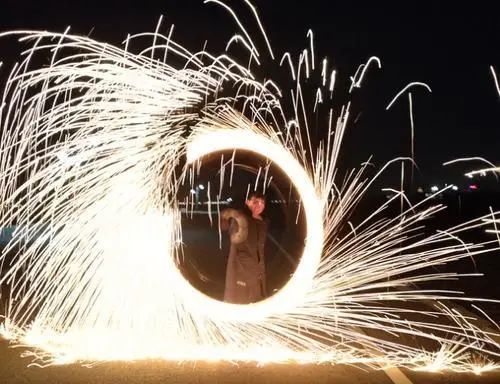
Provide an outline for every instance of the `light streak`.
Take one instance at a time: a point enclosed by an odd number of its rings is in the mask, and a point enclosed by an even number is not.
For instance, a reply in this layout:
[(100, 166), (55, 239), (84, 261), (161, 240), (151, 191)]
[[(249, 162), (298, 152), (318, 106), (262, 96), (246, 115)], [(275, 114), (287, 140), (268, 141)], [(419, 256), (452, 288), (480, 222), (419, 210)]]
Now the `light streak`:
[(490, 66), (490, 71), (491, 71), (494, 82), (498, 95), (500, 96), (500, 88), (496, 74), (496, 73), (493, 66)]
[(244, 0), (245, 2), (252, 11), (254, 15), (255, 19), (264, 38), (266, 42), (266, 44), (272, 59), (274, 60), (275, 59), (271, 44), (261, 21), (256, 8), (249, 0)]
[(311, 62), (311, 67), (314, 72), (315, 69), (315, 64), (314, 45), (314, 38), (313, 31), (310, 29), (309, 29), (306, 36), (309, 37), (310, 41)]
[[(376, 368), (402, 366), (412, 369), (469, 371), (480, 372), (498, 368), (499, 347), (492, 332), (479, 329), (471, 319), (448, 308), (441, 301), (481, 302), (450, 291), (415, 288), (416, 283), (455, 279), (459, 274), (432, 271), (435, 266), (488, 252), (495, 247), (492, 243), (470, 244), (459, 240), (462, 233), (496, 222), (495, 214), (427, 235), (418, 235), (424, 221), (443, 208), (439, 206), (427, 207), (428, 199), (404, 209), (395, 217), (383, 218), (386, 208), (405, 197), (400, 192), (356, 223), (348, 219), (363, 197), (383, 171), (401, 158), (387, 164), (371, 179), (365, 179), (364, 168), (348, 172), (343, 182), (338, 181), (337, 161), (350, 112), (350, 103), (343, 107), (334, 121), (332, 108), (328, 108), (328, 138), (313, 150), (308, 130), (308, 114), (299, 79), (303, 62), (309, 77), (307, 49), (300, 55), (297, 73), (297, 89), (290, 102), (273, 82), (260, 81), (235, 59), (226, 55), (215, 57), (206, 52), (192, 53), (157, 30), (152, 36), (155, 43), (139, 55), (83, 37), (32, 31), (17, 32), (21, 40), (34, 42), (19, 65), (15, 66), (4, 94), (1, 112), (0, 175), (1, 227), (15, 224), (19, 227), (7, 249), (15, 253), (14, 261), (1, 276), (11, 289), (2, 334), (14, 342), (34, 346), (33, 356), (47, 364), (64, 364), (77, 361), (128, 360), (155, 358), (175, 360), (240, 360), (262, 362), (328, 362), (365, 365)], [(181, 274), (178, 264), (182, 241), (177, 193), (182, 180), (195, 185), (203, 157), (222, 150), (232, 152), (231, 184), (235, 151), (248, 151), (265, 158), (289, 176), (299, 195), (308, 228), (303, 253), (293, 276), (279, 292), (260, 302), (241, 306), (220, 302), (195, 289)], [(28, 66), (33, 55), (52, 52), (51, 66), (32, 69)], [(258, 51), (232, 10), (219, 0), (206, 0), (224, 6), (236, 20), (255, 56)], [(381, 62), (372, 57), (353, 77), (351, 87), (359, 87), (370, 62)], [(435, 345), (426, 351), (403, 340), (405, 335)], [(154, 58), (164, 49), (162, 57), (182, 62), (177, 68)], [(218, 96), (222, 89), (236, 90), (236, 96)], [(336, 72), (332, 70), (328, 91), (333, 91)], [(484, 356), (480, 361), (469, 359), (472, 353)], [(195, 200), (191, 193), (191, 213)]]
[(260, 65), (260, 62), (256, 53), (255, 49), (248, 44), (244, 38), (240, 35), (234, 35), (228, 42), (225, 49), (226, 51), (227, 52), (233, 42), (241, 42), (244, 46), (249, 52), (252, 58), (255, 60), (258, 65)]
[(324, 58), (322, 62), (322, 69), (321, 74), (322, 80), (322, 84), (323, 88), (326, 84), (327, 70), (328, 63), (327, 58)]
[(426, 84), (421, 82), (412, 82), (408, 84), (399, 92), (396, 95), (389, 103), (386, 108), (386, 110), (389, 110), (399, 97), (405, 92), (409, 89), (416, 86), (420, 86), (425, 88), (426, 89), (431, 93), (432, 93), (432, 91), (430, 87)]
[(445, 166), (453, 164), (460, 162), (476, 161), (480, 161), (485, 163), (489, 165), (493, 168), (495, 167), (495, 164), (488, 160), (484, 158), (475, 156), (474, 157), (470, 157), (460, 158), (448, 161), (442, 164)]
[[(381, 66), (381, 62), (379, 58), (375, 56), (371, 56), (365, 64), (361, 64), (358, 68), (354, 77), (351, 77), (351, 86), (349, 91), (351, 93), (354, 88), (360, 88), (362, 80), (363, 80), (367, 70), (371, 63), (375, 62), (380, 70)], [(359, 78), (358, 76), (359, 73)]]
[(329, 90), (330, 92), (330, 97), (332, 96), (334, 88), (336, 77), (336, 70), (332, 70), (330, 78)]
[(490, 161), (481, 157), (476, 156), (470, 157), (460, 158), (448, 161), (442, 164), (445, 166), (462, 162), (477, 161), (482, 162), (490, 166), (490, 167), (472, 171), (465, 173), (466, 176), (470, 178), (477, 174), (483, 174), (486, 172), (493, 172), (493, 173), (497, 180), (499, 180), (498, 172), (500, 172), (500, 168)]
[(235, 21), (247, 40), (247, 42), (251, 47), (253, 52), (255, 52), (256, 56), (260, 58), (260, 55), (251, 37), (247, 31), (244, 27), (237, 15), (229, 6), (222, 1), (220, 0), (204, 0), (204, 4), (210, 3), (214, 3), (220, 6), (228, 11)]
[[(414, 124), (413, 107), (413, 103), (412, 96), (411, 92), (408, 92), (409, 110), (410, 118), (411, 138), (411, 157), (414, 162), (415, 160), (415, 146), (414, 142), (415, 134)], [(412, 165), (412, 183), (413, 181), (413, 167)]]
[(291, 74), (294, 81), (296, 80), (295, 71), (291, 57), (289, 52), (285, 52), (287, 53), (284, 53), (280, 62), (280, 67), (282, 64), (286, 58), (289, 65)]

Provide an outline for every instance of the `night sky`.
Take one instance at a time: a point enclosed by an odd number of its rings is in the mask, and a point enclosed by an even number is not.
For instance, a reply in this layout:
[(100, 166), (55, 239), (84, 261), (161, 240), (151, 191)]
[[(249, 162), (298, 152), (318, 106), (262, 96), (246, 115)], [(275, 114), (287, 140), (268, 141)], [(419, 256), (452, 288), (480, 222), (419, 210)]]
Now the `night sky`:
[[(418, 177), (424, 184), (443, 182), (481, 164), (475, 163), (443, 168), (441, 164), (445, 161), (466, 156), (482, 156), (500, 165), (500, 101), (489, 66), (494, 66), (500, 78), (500, 26), (497, 9), (488, 3), (446, 6), (440, 2), (401, 2), (397, 6), (376, 2), (359, 2), (254, 0), (278, 57), (285, 51), (297, 54), (309, 45), (305, 35), (310, 27), (314, 31), (317, 57), (327, 56), (337, 70), (336, 105), (344, 103), (350, 75), (373, 54), (382, 60), (382, 70), (371, 67), (361, 89), (352, 95), (353, 113), (340, 165), (346, 167), (355, 166), (373, 154), (376, 165), (398, 156), (407, 156), (410, 152), (410, 127), (407, 96), (403, 97), (389, 112), (384, 108), (395, 94), (409, 82), (418, 81), (427, 83), (434, 91), (431, 95), (423, 87), (412, 90), (416, 136), (416, 158), (419, 168)], [(70, 24), (72, 33), (83, 34), (118, 45), (128, 33), (153, 31), (160, 15), (165, 15), (163, 32), (167, 34), (170, 23), (175, 24), (174, 38), (191, 50), (200, 50), (206, 40), (212, 53), (222, 53), (226, 42), (238, 29), (230, 16), (219, 6), (198, 1), (84, 1), (2, 0), (0, 7), (0, 30), (25, 29), (46, 29), (61, 32)], [(235, 9), (258, 42), (260, 37), (253, 18), (242, 1), (226, 1)], [(5, 63), (4, 74), (15, 60), (16, 45), (12, 39), (4, 39), (0, 44), (0, 57)], [(315, 131), (321, 134), (324, 124), (321, 116), (316, 121)], [(264, 41), (260, 41), (261, 52), (265, 51)], [(268, 70), (264, 64), (261, 74)]]

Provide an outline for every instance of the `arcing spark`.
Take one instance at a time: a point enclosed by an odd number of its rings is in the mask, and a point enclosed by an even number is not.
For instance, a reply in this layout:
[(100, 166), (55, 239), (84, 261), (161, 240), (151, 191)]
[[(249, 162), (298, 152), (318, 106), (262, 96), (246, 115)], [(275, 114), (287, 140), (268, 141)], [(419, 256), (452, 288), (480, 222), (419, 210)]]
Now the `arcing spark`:
[[(415, 369), (491, 370), (500, 352), (496, 333), (480, 329), (471, 318), (457, 312), (446, 302), (450, 299), (470, 300), (450, 291), (417, 289), (414, 284), (457, 278), (455, 273), (426, 272), (428, 268), (488, 251), (491, 244), (465, 244), (457, 239), (462, 232), (483, 225), (481, 219), (429, 235), (419, 235), (422, 221), (443, 208), (416, 205), (391, 219), (381, 215), (395, 197), (349, 229), (349, 217), (374, 180), (364, 178), (364, 169), (352, 171), (340, 185), (337, 181), (337, 160), (351, 106), (344, 106), (335, 124), (330, 108), (327, 139), (314, 150), (307, 126), (308, 109), (302, 93), (301, 78), (312, 70), (314, 55), (305, 49), (293, 74), (296, 85), (289, 104), (274, 81), (259, 82), (249, 70), (227, 55), (212, 56), (205, 52), (191, 53), (170, 39), (155, 32), (153, 46), (138, 55), (91, 39), (64, 34), (28, 31), (19, 33), (23, 40), (36, 41), (23, 62), (12, 71), (3, 97), (0, 174), (1, 226), (17, 225), (17, 232), (2, 257), (4, 261), (14, 252), (12, 264), (5, 264), (3, 279), (10, 289), (3, 334), (14, 341), (40, 348), (34, 355), (52, 363), (157, 357), (178, 360), (232, 360), (360, 363), (375, 366), (399, 365)], [(218, 302), (195, 290), (178, 271), (177, 260), (181, 237), (177, 191), (181, 182), (190, 176), (190, 165), (212, 151), (237, 148), (261, 153), (290, 176), (302, 198), (309, 230), (300, 266), (284, 289), (262, 302), (243, 306)], [(54, 52), (49, 67), (29, 69), (39, 52)], [(260, 57), (246, 32), (246, 45), (253, 57)], [(484, 356), (482, 365), (473, 362), (476, 354)], [(326, 81), (317, 89), (327, 95)], [(169, 62), (155, 59), (156, 55), (168, 56)], [(227, 89), (235, 89), (234, 95), (226, 95)], [(291, 104), (292, 118), (286, 117)]]

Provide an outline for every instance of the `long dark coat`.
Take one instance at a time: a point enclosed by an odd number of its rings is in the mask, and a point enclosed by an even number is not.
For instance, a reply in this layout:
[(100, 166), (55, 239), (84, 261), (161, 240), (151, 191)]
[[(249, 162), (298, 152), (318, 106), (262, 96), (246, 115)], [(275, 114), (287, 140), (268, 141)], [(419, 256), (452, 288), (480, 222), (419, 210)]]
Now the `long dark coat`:
[(240, 237), (237, 243), (231, 242), (227, 264), (224, 297), (224, 301), (229, 303), (246, 304), (256, 302), (262, 300), (265, 296), (265, 264), (264, 251), (267, 232), (267, 221), (256, 219), (242, 211), (236, 211), (241, 215), (238, 220), (232, 219), (229, 228), (229, 232), (233, 239), (240, 229), (237, 221), (247, 226), (247, 234), (246, 239)]

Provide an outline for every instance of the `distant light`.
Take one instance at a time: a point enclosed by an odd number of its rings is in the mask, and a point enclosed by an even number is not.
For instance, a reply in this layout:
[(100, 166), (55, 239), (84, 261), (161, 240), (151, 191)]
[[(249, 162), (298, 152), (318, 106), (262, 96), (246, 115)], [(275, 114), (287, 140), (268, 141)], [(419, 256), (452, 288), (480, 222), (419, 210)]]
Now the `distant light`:
[(192, 194), (196, 194), (196, 191), (193, 189), (191, 189), (190, 192)]
[(230, 197), (229, 197), (225, 200), (228, 202), (232, 202), (234, 200)]
[(455, 185), (452, 185), (451, 189), (452, 187), (452, 190), (457, 191), (458, 189), (459, 188)]
[(203, 184), (199, 184), (198, 187), (200, 190), (204, 190), (205, 188)]
[(436, 186), (432, 186), (431, 189), (432, 192), (436, 192), (440, 189)]
[(469, 189), (473, 190), (477, 190), (478, 188), (479, 187), (475, 184), (471, 184), (470, 186), (469, 184)]
[(469, 178), (473, 178), (473, 175), (471, 174), (467, 174), (465, 175)]

